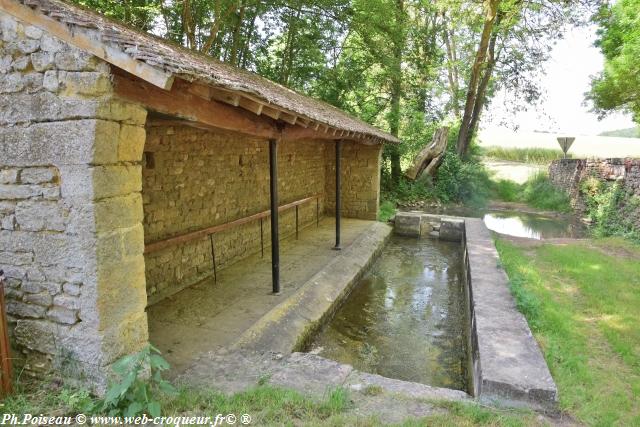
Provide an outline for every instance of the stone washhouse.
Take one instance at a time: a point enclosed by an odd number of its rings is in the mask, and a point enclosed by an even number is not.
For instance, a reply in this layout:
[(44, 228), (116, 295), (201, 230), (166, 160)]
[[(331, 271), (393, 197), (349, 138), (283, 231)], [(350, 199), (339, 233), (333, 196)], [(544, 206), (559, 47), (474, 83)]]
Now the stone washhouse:
[[(6, 277), (6, 299), (14, 356), (23, 359), (27, 370), (37, 376), (48, 370), (82, 378), (97, 390), (104, 390), (112, 362), (148, 344), (147, 307), (213, 274), (212, 255), (219, 269), (262, 249), (272, 254), (273, 287), (278, 287), (278, 245), (270, 245), (272, 233), (283, 238), (308, 225), (315, 224), (321, 215), (336, 215), (336, 199), (341, 216), (375, 221), (379, 202), (381, 144), (400, 142), (394, 137), (321, 102), (308, 98), (253, 74), (207, 58), (108, 19), (96, 13), (56, 0), (0, 0), (0, 266)], [(217, 236), (212, 254), (211, 233), (225, 229)]]

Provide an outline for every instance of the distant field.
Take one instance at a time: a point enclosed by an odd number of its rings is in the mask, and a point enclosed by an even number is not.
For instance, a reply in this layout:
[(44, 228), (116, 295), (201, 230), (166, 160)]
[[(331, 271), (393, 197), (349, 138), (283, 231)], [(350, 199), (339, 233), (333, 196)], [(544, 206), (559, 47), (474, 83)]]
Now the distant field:
[[(634, 138), (608, 137), (596, 136), (577, 136), (575, 141), (569, 150), (569, 154), (576, 158), (595, 157), (603, 158), (620, 157), (635, 157), (640, 158), (640, 138)], [(509, 148), (539, 148), (553, 150), (558, 150), (559, 146), (556, 140), (556, 135), (552, 134), (532, 133), (522, 133), (486, 131), (481, 131), (479, 137), (480, 146), (484, 148), (494, 147)]]
[(542, 165), (547, 165), (552, 161), (563, 157), (563, 152), (559, 149), (535, 148), (528, 147), (526, 148), (504, 147), (488, 146), (490, 147), (483, 148), (483, 156), (492, 160), (502, 160), (522, 163)]

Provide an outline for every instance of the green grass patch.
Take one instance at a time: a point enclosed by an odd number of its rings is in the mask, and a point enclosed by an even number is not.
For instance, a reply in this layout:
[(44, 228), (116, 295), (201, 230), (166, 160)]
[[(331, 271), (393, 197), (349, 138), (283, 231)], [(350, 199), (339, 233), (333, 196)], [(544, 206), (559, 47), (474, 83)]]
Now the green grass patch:
[(531, 176), (524, 184), (519, 184), (509, 180), (501, 180), (492, 183), (492, 188), (493, 198), (508, 202), (520, 202), (525, 203), (535, 208), (548, 211), (567, 212), (571, 211), (570, 201), (568, 196), (562, 191), (557, 188), (550, 182), (547, 173), (539, 173)]
[[(563, 158), (563, 154), (561, 150), (557, 149), (533, 148), (508, 148), (502, 147), (491, 146), (482, 148), (482, 155), (487, 158), (494, 160), (502, 160), (522, 163), (535, 164), (548, 164), (555, 160)], [(571, 157), (570, 153), (567, 157)]]
[[(640, 298), (640, 261), (629, 254), (628, 244), (618, 245), (608, 241), (595, 241), (592, 246), (577, 243), (568, 245), (545, 245), (534, 248), (522, 248), (498, 239), (496, 244), (504, 267), (508, 275), (518, 308), (523, 312), (543, 350), (545, 357), (558, 386), (561, 407), (587, 425), (640, 425), (640, 326), (637, 321)], [(636, 247), (635, 254), (640, 253), (640, 249)]]

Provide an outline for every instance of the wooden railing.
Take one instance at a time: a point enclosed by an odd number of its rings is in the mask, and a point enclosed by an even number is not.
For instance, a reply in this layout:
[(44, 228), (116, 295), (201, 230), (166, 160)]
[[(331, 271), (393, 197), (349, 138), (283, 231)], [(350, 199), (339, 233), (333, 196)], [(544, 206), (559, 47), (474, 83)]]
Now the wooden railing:
[[(271, 210), (266, 210), (261, 212), (229, 222), (194, 231), (180, 235), (157, 241), (145, 245), (144, 254), (152, 253), (174, 246), (209, 237), (210, 241), (214, 276), (214, 281), (217, 277), (215, 254), (215, 247), (213, 237), (214, 234), (254, 221), (260, 221), (261, 248), (261, 252), (264, 256), (263, 220), (271, 215)], [(316, 225), (319, 225), (319, 201), (323, 194), (319, 194), (301, 199), (295, 201), (278, 207), (278, 211), (282, 212), (295, 207), (295, 228), (296, 238), (298, 238), (299, 232), (299, 206), (316, 200)]]

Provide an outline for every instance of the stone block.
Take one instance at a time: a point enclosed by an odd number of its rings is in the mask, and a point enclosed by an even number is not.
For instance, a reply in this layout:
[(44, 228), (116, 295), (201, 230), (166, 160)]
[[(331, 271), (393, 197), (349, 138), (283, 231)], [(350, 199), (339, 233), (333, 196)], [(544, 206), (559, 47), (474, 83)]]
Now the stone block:
[(40, 184), (53, 182), (56, 178), (57, 174), (56, 169), (52, 167), (37, 167), (33, 168), (26, 168), (21, 171), (20, 176), (20, 182), (23, 184)]
[(23, 78), (24, 84), (24, 89), (29, 93), (37, 92), (43, 88), (43, 73), (38, 73), (32, 72), (34, 73), (29, 73), (25, 74)]
[(8, 73), (11, 69), (11, 65), (13, 61), (13, 59), (11, 55), (3, 55), (5, 56), (0, 56), (0, 73), (4, 74)]
[(37, 39), (39, 40), (42, 36), (44, 31), (37, 27), (31, 25), (27, 25), (24, 29), (24, 35), (29, 38), (32, 39)]
[(16, 341), (20, 346), (43, 353), (52, 354), (56, 353), (55, 338), (55, 325), (43, 320), (30, 320), (18, 319), (14, 331), (14, 336)]
[(41, 306), (12, 300), (7, 302), (7, 313), (18, 317), (25, 318), (43, 318), (46, 312), (46, 307)]
[(34, 52), (39, 49), (40, 45), (40, 41), (36, 39), (18, 39), (15, 43), (16, 48), (23, 54), (29, 54)]
[(103, 119), (116, 121), (131, 125), (144, 126), (146, 122), (147, 111), (142, 106), (124, 101), (115, 99), (111, 99), (107, 102), (101, 104), (97, 117)]
[[(96, 100), (77, 99), (69, 98), (61, 98), (50, 92), (43, 91), (35, 94), (24, 93), (0, 96), (0, 123), (16, 123), (58, 121), (83, 118), (90, 118), (95, 117), (100, 101)], [(55, 71), (49, 71), (45, 73), (45, 77), (54, 74), (55, 77)]]
[(129, 125), (123, 124), (120, 130), (118, 150), (118, 155), (119, 161), (126, 162), (139, 162), (142, 160), (142, 156), (145, 144), (146, 134), (144, 127), (140, 126)]
[(64, 44), (58, 39), (54, 37), (47, 34), (43, 34), (41, 38), (41, 42), (40, 49), (46, 52), (56, 53), (60, 51), (64, 48)]
[(420, 237), (421, 233), (421, 217), (420, 213), (408, 212), (398, 212), (395, 217), (395, 223), (394, 232), (399, 235), (405, 236), (416, 237)]
[(3, 169), (1, 170), (0, 171), (0, 184), (15, 184), (17, 181), (18, 173), (18, 169)]
[(76, 310), (80, 309), (80, 302), (77, 297), (72, 296), (63, 294), (58, 294), (53, 299), (53, 303), (57, 306), (63, 307), (72, 310)]
[(11, 214), (13, 215), (8, 215), (3, 217), (0, 221), (0, 229), (5, 230), (15, 230), (16, 226), (16, 222), (15, 215)]
[(30, 62), (30, 58), (27, 56), (22, 56), (18, 58), (17, 58), (12, 62), (11, 67), (14, 71), (24, 71), (29, 66)]
[(18, 72), (14, 72), (3, 76), (0, 80), (0, 93), (13, 93), (21, 91), (24, 89), (25, 85), (22, 73)]
[(120, 228), (129, 228), (137, 225), (141, 223), (143, 219), (142, 197), (138, 192), (133, 194), (103, 199), (95, 203), (96, 232), (110, 232)]
[(64, 231), (66, 219), (68, 215), (68, 211), (61, 203), (44, 201), (38, 202), (29, 202), (20, 202), (16, 207), (16, 220), (21, 230), (28, 231)]
[(114, 165), (96, 167), (93, 170), (93, 177), (94, 199), (101, 199), (126, 195), (136, 192), (141, 192), (142, 188), (142, 178), (141, 166), (137, 165), (128, 166)]
[(78, 318), (77, 311), (62, 307), (55, 306), (48, 310), (46, 314), (48, 319), (61, 324), (67, 324), (71, 325), (78, 322)]
[(39, 305), (44, 307), (48, 307), (52, 304), (53, 298), (49, 293), (45, 291), (46, 292), (42, 292), (30, 294), (26, 294), (22, 300), (27, 303)]
[(29, 185), (14, 185), (10, 184), (6, 185), (0, 184), (0, 200), (20, 200), (38, 197), (42, 196), (43, 192), (41, 187), (37, 186)]
[(112, 84), (108, 74), (105, 74), (101, 72), (68, 72), (60, 71), (58, 74), (60, 84), (64, 90), (63, 95), (72, 96), (83, 95), (102, 96), (112, 91)]
[(55, 58), (54, 54), (50, 52), (36, 52), (31, 54), (30, 58), (32, 64), (35, 71), (41, 72), (49, 70), (53, 67)]
[(66, 283), (62, 286), (62, 290), (67, 294), (73, 296), (79, 296), (81, 291), (81, 284), (79, 283)]
[(0, 250), (0, 265), (10, 264), (16, 266), (29, 265), (33, 262), (34, 256), (32, 252), (12, 252), (4, 251)]
[(69, 47), (68, 45), (64, 45), (55, 55), (55, 62), (57, 70), (74, 71), (90, 71), (96, 68), (97, 58), (90, 54), (78, 49)]
[(58, 75), (57, 71), (53, 70), (49, 70), (44, 73), (43, 82), (43, 88), (51, 92), (57, 92), (59, 88), (59, 82)]
[(464, 220), (459, 219), (447, 218), (442, 218), (441, 221), (439, 233), (439, 239), (447, 241), (455, 241), (453, 242), (462, 241), (464, 234)]
[(28, 126), (17, 126), (10, 128), (0, 127), (0, 156), (6, 166), (32, 164), (53, 164), (60, 165), (116, 163), (119, 127), (117, 123), (98, 120), (68, 120), (60, 122), (35, 123)]

